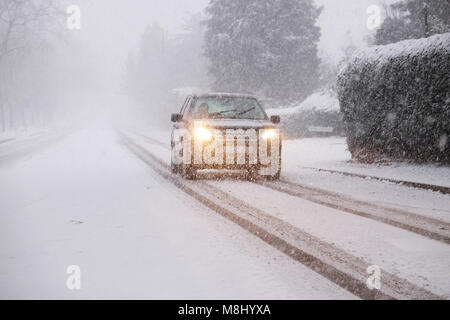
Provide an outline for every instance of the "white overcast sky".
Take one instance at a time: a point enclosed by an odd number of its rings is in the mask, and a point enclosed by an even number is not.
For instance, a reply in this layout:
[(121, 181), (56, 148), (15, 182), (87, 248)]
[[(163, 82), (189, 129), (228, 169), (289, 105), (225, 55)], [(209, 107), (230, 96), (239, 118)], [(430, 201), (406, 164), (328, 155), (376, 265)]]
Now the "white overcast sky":
[[(205, 8), (210, 0), (73, 0), (72, 3), (80, 6), (82, 15), (82, 29), (76, 32), (78, 37), (94, 52), (117, 65), (123, 65), (124, 59), (131, 50), (136, 50), (141, 36), (146, 26), (156, 21), (171, 33), (176, 33), (181, 30), (188, 13), (197, 13)], [(322, 28), (322, 38), (320, 44), (320, 50), (336, 61), (340, 59), (342, 48), (350, 41), (346, 31), (350, 31), (351, 38), (355, 45), (364, 45), (364, 38), (370, 33), (365, 24), (368, 16), (366, 12), (368, 5), (377, 4), (381, 1), (393, 1), (391, 0), (315, 0), (317, 4), (325, 6), (318, 23)]]

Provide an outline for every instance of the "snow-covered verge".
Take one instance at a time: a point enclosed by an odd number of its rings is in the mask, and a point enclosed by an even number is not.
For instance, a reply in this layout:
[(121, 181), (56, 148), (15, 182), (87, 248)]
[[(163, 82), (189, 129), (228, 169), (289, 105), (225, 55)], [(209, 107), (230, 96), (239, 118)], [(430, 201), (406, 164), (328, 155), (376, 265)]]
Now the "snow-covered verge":
[(342, 171), (405, 181), (410, 181), (428, 184), (440, 185), (450, 187), (450, 166), (440, 166), (432, 164), (426, 164), (422, 165), (400, 162), (390, 162), (383, 164), (362, 164), (351, 160), (351, 156), (346, 144), (345, 138), (337, 137), (330, 137), (328, 138), (312, 138), (297, 140), (289, 140), (284, 142), (284, 146), (287, 151), (284, 160), (289, 161), (295, 160), (300, 165), (307, 167), (321, 168)]
[(283, 142), (282, 178), (291, 181), (309, 185), (348, 195), (365, 201), (369, 201), (403, 209), (419, 214), (423, 214), (450, 222), (450, 196), (431, 191), (408, 187), (392, 183), (347, 176), (325, 172), (321, 172), (315, 169), (326, 169), (391, 179), (437, 185), (450, 187), (450, 167), (431, 164), (420, 165), (401, 162), (391, 162), (380, 165), (359, 163), (351, 160), (351, 155), (347, 148), (345, 138), (337, 137), (313, 138), (294, 140), (288, 140)]
[(394, 159), (407, 159), (419, 162), (431, 161), (445, 163), (450, 163), (450, 149), (449, 145), (450, 125), (450, 59), (450, 32), (418, 40), (408, 40), (384, 46), (379, 46), (363, 49), (357, 52), (347, 65), (343, 68), (338, 78), (338, 94), (348, 139), (349, 149), (355, 159), (370, 162), (387, 157)]
[(266, 110), (269, 115), (280, 115), (281, 119), (281, 127), (284, 133), (288, 137), (301, 137), (328, 134), (339, 134), (343, 133), (342, 128), (339, 102), (335, 93), (331, 91), (322, 91), (311, 95), (298, 106), (282, 108), (275, 108)]
[(49, 130), (48, 128), (30, 128), (26, 130), (18, 130), (12, 131), (0, 132), (0, 144), (16, 140), (21, 140), (36, 136), (50, 131)]

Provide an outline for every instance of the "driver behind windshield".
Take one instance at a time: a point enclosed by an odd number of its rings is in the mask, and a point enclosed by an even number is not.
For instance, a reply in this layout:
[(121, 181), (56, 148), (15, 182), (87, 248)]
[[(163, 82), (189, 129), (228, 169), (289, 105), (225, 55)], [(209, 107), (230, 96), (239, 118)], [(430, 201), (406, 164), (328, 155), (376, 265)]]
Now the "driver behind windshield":
[(241, 98), (230, 98), (232, 99), (209, 97), (207, 98), (200, 98), (196, 100), (190, 112), (192, 118), (197, 119), (242, 119), (265, 120), (267, 117), (255, 99)]
[(209, 116), (209, 105), (206, 103), (202, 103), (195, 112), (195, 118), (208, 118)]

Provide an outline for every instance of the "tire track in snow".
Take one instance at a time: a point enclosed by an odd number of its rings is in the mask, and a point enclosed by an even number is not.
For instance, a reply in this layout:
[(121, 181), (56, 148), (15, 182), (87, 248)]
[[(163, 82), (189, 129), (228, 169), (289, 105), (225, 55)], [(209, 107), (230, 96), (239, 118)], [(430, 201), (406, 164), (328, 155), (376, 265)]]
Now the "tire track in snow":
[[(276, 191), (281, 192), (321, 205), (344, 212), (353, 214), (367, 218), (409, 231), (450, 245), (450, 223), (424, 216), (404, 210), (396, 209), (356, 199), (346, 195), (319, 188), (309, 186), (284, 180), (275, 182), (258, 180), (253, 182)], [(137, 134), (150, 143), (155, 144), (164, 148), (170, 150), (168, 144), (142, 134)]]
[(412, 213), (407, 211), (386, 207), (372, 203), (359, 200), (353, 198), (342, 194), (324, 190), (322, 189), (282, 180), (277, 182), (261, 181), (255, 182), (265, 187), (316, 203), (324, 206), (367, 218), (422, 235), (431, 239), (443, 242), (450, 245), (450, 223)]
[(52, 146), (62, 140), (69, 135), (76, 131), (74, 130), (66, 130), (64, 131), (60, 131), (42, 134), (42, 133), (31, 135), (28, 139), (23, 140), (11, 139), (15, 141), (10, 144), (0, 146), (0, 166), (8, 164), (13, 162), (21, 158), (25, 158), (32, 155), (36, 154)]
[(333, 174), (338, 174), (346, 176), (361, 178), (393, 183), (395, 184), (427, 190), (438, 192), (446, 195), (450, 195), (450, 187), (429, 184), (417, 182), (400, 180), (382, 177), (355, 173), (327, 169), (321, 168), (307, 167), (303, 167), (303, 168), (311, 170)]
[(355, 257), (338, 248), (311, 235), (288, 223), (252, 206), (245, 202), (207, 183), (201, 181), (193, 182), (187, 181), (178, 176), (171, 173), (168, 165), (162, 160), (134, 141), (125, 134), (121, 133), (122, 143), (139, 158), (151, 167), (154, 171), (202, 204), (242, 227), (265, 242), (329, 280), (352, 293), (364, 299), (441, 299), (441, 297), (405, 280), (382, 270), (382, 283), (381, 290), (371, 290), (365, 285), (368, 275), (366, 271), (370, 264), (360, 258)]

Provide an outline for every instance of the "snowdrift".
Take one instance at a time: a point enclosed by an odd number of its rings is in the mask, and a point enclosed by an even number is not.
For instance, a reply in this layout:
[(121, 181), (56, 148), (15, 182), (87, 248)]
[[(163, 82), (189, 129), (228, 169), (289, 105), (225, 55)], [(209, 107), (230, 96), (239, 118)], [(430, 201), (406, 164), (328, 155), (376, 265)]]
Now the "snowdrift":
[(348, 140), (348, 147), (354, 158), (362, 161), (371, 162), (383, 157), (412, 160), (416, 162), (433, 162), (450, 163), (450, 149), (448, 139), (450, 132), (450, 32), (428, 38), (416, 40), (408, 40), (385, 46), (377, 46), (358, 51), (340, 73), (338, 79), (338, 95)]
[(281, 128), (285, 136), (292, 138), (312, 136), (331, 135), (338, 135), (343, 133), (342, 121), (340, 111), (339, 102), (334, 92), (328, 91), (323, 91), (312, 94), (298, 106), (286, 108), (268, 109), (267, 112), (270, 115), (280, 115), (281, 119)]

